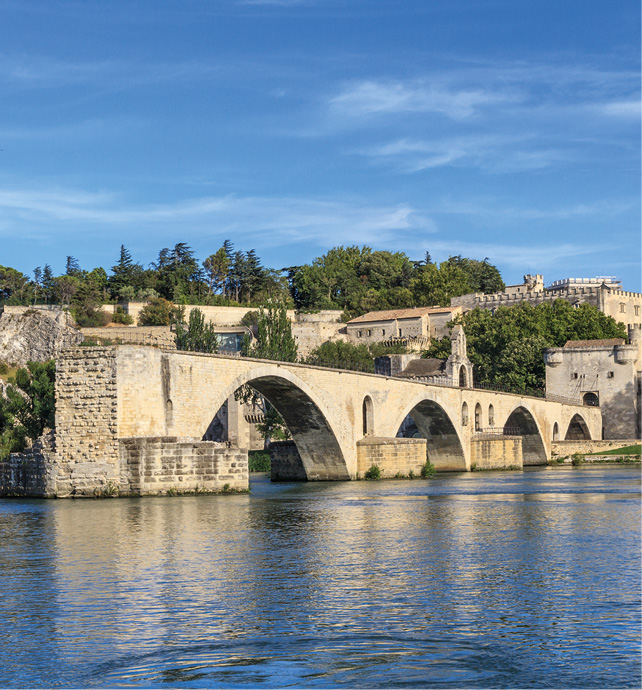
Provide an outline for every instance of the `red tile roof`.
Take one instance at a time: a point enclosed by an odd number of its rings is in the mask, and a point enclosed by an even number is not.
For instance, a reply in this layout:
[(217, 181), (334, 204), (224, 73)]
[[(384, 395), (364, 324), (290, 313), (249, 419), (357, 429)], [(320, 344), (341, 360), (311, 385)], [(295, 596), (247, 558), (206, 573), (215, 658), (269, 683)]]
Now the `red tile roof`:
[(402, 319), (417, 318), (426, 315), (444, 313), (450, 313), (455, 311), (459, 312), (461, 308), (455, 307), (421, 307), (417, 308), (413, 308), (383, 311), (374, 311), (355, 318), (349, 321), (349, 324), (370, 322), (375, 321), (386, 321), (398, 319)]

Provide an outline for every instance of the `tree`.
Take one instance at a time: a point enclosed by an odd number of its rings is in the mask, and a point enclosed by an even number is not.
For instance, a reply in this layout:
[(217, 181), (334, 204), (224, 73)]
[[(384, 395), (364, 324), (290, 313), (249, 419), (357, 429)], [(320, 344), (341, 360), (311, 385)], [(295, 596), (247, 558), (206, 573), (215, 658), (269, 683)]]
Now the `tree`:
[[(535, 388), (543, 389), (545, 384), (545, 369), (543, 361), (543, 349), (549, 347), (562, 347), (567, 340), (589, 340), (627, 337), (624, 326), (601, 312), (593, 305), (583, 304), (577, 309), (564, 300), (560, 299), (533, 306), (525, 301), (513, 307), (499, 307), (494, 314), (490, 310), (475, 309), (454, 321), (463, 324), (467, 339), (468, 354), (475, 367), (476, 382), (507, 386), (519, 390)], [(447, 357), (450, 353), (450, 339), (447, 337), (433, 343), (424, 356), (435, 357)]]
[(51, 267), (47, 264), (45, 264), (42, 277), (42, 285), (43, 295), (47, 303), (52, 302), (55, 298), (55, 279)]
[(43, 272), (40, 267), (36, 267), (33, 272), (34, 274), (34, 304), (36, 303), (38, 296), (38, 291), (42, 284)]
[(225, 289), (231, 261), (223, 245), (216, 253), (209, 256), (203, 263), (208, 278), (210, 295), (216, 290), (221, 289), (223, 298), (225, 295)]
[(10, 267), (0, 266), (0, 301), (18, 305), (29, 304), (31, 300), (31, 293), (33, 286), (28, 277), (19, 271)]
[(490, 264), (487, 257), (482, 261), (466, 258), (459, 255), (448, 257), (450, 258), (444, 263), (461, 268), (467, 276), (471, 292), (490, 294), (502, 291), (506, 288), (498, 269), (494, 266)]
[(0, 456), (23, 449), (27, 438), (34, 440), (41, 436), (45, 428), (54, 428), (55, 418), (55, 394), (54, 390), (55, 374), (55, 364), (54, 359), (44, 363), (28, 362), (27, 368), (20, 368), (9, 381), (6, 392), (6, 398), (0, 398)]
[(443, 262), (439, 265), (431, 263), (418, 268), (410, 282), (410, 288), (413, 293), (415, 304), (422, 306), (449, 306), (451, 297), (467, 294), (472, 291), (467, 273), (461, 267), (453, 263)]
[(80, 266), (78, 261), (75, 257), (71, 256), (66, 256), (66, 269), (65, 274), (68, 276), (74, 276), (78, 275), (81, 271)]
[(187, 330), (182, 318), (176, 320), (176, 332), (175, 341), (177, 350), (183, 350), (210, 353), (217, 353), (219, 345), (219, 339), (215, 332), (214, 324), (205, 322), (205, 318), (202, 311), (197, 308), (193, 308), (190, 312), (187, 328)]
[(64, 306), (69, 306), (71, 299), (75, 294), (79, 287), (79, 281), (77, 277), (67, 274), (54, 278), (54, 294), (57, 302)]
[(173, 303), (160, 297), (150, 299), (147, 305), (139, 312), (139, 325), (144, 326), (167, 326), (181, 318), (180, 311), (175, 307)]
[(255, 341), (251, 345), (247, 337), (244, 343), (242, 352), (244, 356), (288, 362), (295, 362), (297, 358), (297, 344), (292, 334), (291, 325), (284, 305), (269, 303), (266, 308), (261, 307), (258, 312), (256, 329), (257, 333)]

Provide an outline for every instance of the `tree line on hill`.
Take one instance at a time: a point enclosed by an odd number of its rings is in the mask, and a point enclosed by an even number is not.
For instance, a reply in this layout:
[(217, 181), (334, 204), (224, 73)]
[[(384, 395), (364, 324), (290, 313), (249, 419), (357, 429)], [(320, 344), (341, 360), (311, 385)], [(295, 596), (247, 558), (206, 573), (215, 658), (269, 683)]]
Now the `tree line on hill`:
[(237, 251), (230, 240), (226, 240), (218, 250), (200, 262), (187, 244), (179, 243), (172, 248), (161, 248), (157, 259), (146, 267), (134, 261), (128, 249), (122, 244), (118, 259), (109, 272), (101, 267), (84, 271), (75, 257), (68, 255), (64, 273), (56, 276), (48, 264), (34, 269), (32, 278), (13, 268), (0, 266), (0, 305), (58, 304), (70, 308), (80, 326), (101, 326), (108, 317), (100, 309), (101, 304), (160, 298), (173, 304), (260, 306), (272, 300), (303, 311), (330, 309), (343, 310), (346, 321), (369, 311), (430, 305), (447, 306), (451, 297), (474, 292), (492, 293), (504, 289), (504, 283), (498, 269), (485, 259), (481, 261), (454, 255), (440, 264), (434, 263), (428, 253), (423, 260), (413, 261), (403, 252), (374, 251), (368, 246), (336, 247), (307, 264), (278, 269), (264, 267), (255, 250)]

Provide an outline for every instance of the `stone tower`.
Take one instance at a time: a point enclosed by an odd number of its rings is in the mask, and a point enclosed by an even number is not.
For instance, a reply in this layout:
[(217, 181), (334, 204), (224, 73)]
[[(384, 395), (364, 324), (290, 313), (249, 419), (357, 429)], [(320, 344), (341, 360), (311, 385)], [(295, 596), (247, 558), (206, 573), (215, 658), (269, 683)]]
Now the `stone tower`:
[(453, 329), (451, 336), (451, 354), (446, 363), (446, 373), (452, 380), (454, 385), (458, 385), (461, 387), (473, 388), (473, 366), (467, 356), (466, 337), (462, 326), (458, 323)]

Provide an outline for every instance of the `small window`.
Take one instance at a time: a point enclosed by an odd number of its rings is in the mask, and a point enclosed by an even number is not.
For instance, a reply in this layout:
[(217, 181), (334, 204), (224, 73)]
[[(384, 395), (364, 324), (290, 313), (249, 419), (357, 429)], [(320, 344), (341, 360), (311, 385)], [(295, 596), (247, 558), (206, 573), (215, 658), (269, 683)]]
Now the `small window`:
[(607, 373), (607, 378), (614, 378), (614, 371), (610, 371), (608, 372)]
[(464, 402), (462, 406), (462, 426), (467, 426), (468, 424), (468, 407), (466, 402)]
[(371, 336), (371, 330), (367, 330), (367, 335), (370, 336)]
[(640, 306), (635, 304), (634, 309), (635, 316), (640, 316)]
[(576, 372), (574, 372), (572, 377), (574, 378), (572, 379), (578, 379), (578, 373)]
[(624, 303), (620, 303), (620, 313), (625, 313), (626, 311), (626, 304)]
[(382, 329), (382, 336), (385, 336), (386, 332), (385, 329)]
[(357, 337), (362, 337), (362, 332), (360, 329), (357, 333)]

